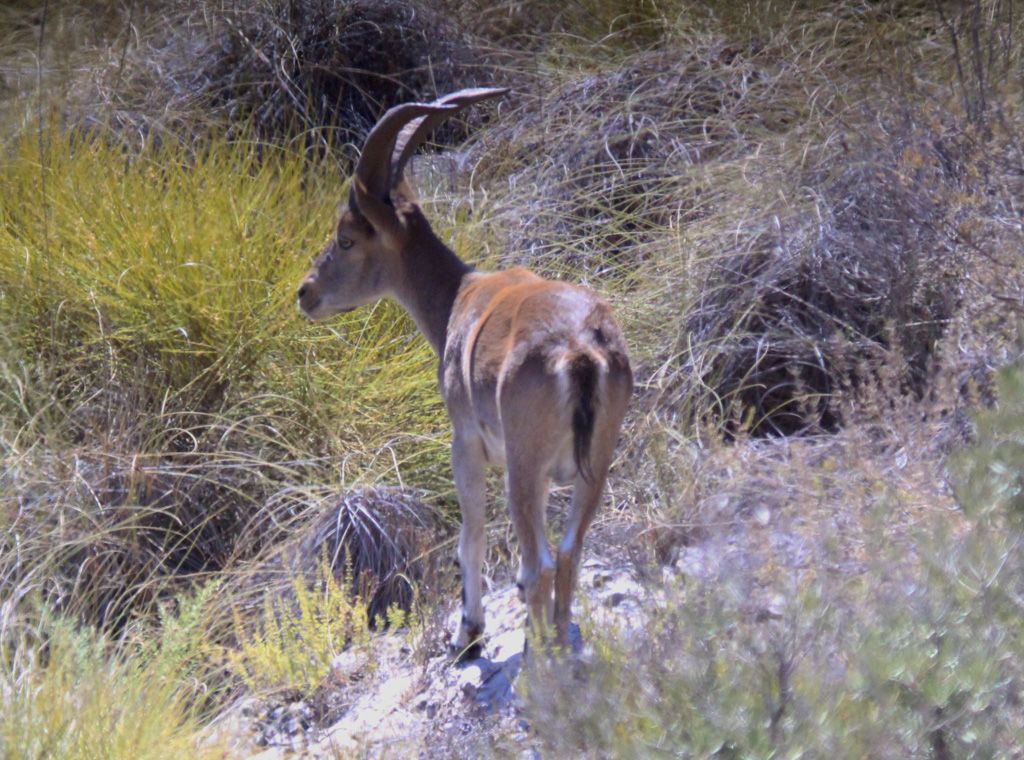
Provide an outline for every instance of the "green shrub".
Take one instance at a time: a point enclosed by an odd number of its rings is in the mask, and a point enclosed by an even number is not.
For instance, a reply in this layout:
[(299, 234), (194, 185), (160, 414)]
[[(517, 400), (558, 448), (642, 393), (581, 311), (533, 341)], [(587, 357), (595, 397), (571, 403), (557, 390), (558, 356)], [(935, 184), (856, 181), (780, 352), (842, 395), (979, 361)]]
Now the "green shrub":
[[(702, 542), (701, 551), (717, 554), (714, 575), (687, 577), (656, 587), (639, 612), (620, 618), (604, 609), (585, 610), (580, 623), (590, 651), (581, 661), (541, 657), (527, 676), (527, 716), (543, 747), (555, 756), (618, 757), (820, 757), (824, 756), (892, 758), (1012, 757), (1024, 752), (1024, 550), (1019, 504), (1021, 406), (1024, 388), (1019, 366), (1000, 371), (998, 408), (977, 412), (977, 442), (953, 457), (961, 506), (973, 519), (935, 505), (912, 511), (897, 488), (877, 498), (847, 487), (847, 515), (856, 514), (867, 558), (855, 560), (835, 536), (799, 537), (808, 561), (784, 567), (763, 551), (759, 536), (783, 543), (795, 537), (780, 517), (778, 527), (741, 533), (748, 544), (740, 553), (724, 542)], [(788, 469), (802, 497), (778, 508), (800, 512), (835, 503), (834, 479), (822, 476), (835, 466), (824, 463), (818, 473)]]
[(953, 458), (952, 463), (958, 478), (956, 482), (959, 501), (970, 515), (981, 518), (1007, 519), (1018, 529), (1024, 526), (1024, 368), (1017, 364), (1002, 368), (996, 375), (996, 405), (992, 408), (979, 410), (974, 416), (975, 438), (973, 445)]
[[(250, 632), (236, 613), (235, 626), (240, 648), (228, 652), (228, 661), (251, 689), (260, 692), (276, 691), (310, 695), (324, 683), (331, 671), (335, 656), (348, 649), (369, 667), (373, 663), (371, 657), (368, 604), (356, 591), (350, 565), (340, 581), (336, 580), (325, 554), (318, 566), (314, 585), (311, 589), (300, 574), (293, 578), (291, 593), (274, 600), (269, 596), (265, 599), (262, 617), (256, 630)], [(400, 624), (405, 617), (397, 610), (389, 611), (388, 620)]]
[(1020, 752), (1024, 718), (1019, 708), (1024, 679), (1020, 656), (1024, 635), (1018, 594), (1024, 563), (1014, 538), (995, 541), (982, 530), (959, 540), (941, 532), (918, 536), (928, 561), (917, 568), (899, 567), (890, 557), (847, 583), (809, 579), (786, 595), (784, 604), (767, 615), (753, 610), (741, 584), (715, 582), (665, 589), (665, 606), (629, 628), (584, 620), (583, 630), (594, 654), (577, 665), (560, 658), (540, 662), (528, 676), (527, 713), (542, 745), (555, 756), (616, 757), (708, 756), (747, 757), (819, 757), (829, 755), (884, 758), (1001, 757)]
[(203, 624), (215, 586), (211, 584), (193, 596), (180, 598), (180, 612), (163, 614), (160, 626), (116, 645), (91, 628), (76, 628), (73, 623), (50, 612), (34, 614), (24, 611), (5, 619), (0, 631), (0, 755), (11, 760), (37, 758), (107, 758), (121, 760), (138, 758), (225, 757), (225, 750), (203, 733), (204, 719), (219, 689), (211, 688), (209, 656), (212, 651)]

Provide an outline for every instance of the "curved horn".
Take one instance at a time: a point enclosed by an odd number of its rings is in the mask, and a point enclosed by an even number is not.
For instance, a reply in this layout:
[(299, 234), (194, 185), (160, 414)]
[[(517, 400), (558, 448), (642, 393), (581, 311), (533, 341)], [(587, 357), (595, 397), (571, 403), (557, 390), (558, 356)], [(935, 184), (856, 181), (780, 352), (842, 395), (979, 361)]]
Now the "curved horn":
[(395, 187), (402, 179), (404, 168), (416, 150), (443, 121), (454, 113), (480, 101), (501, 96), (509, 92), (509, 88), (467, 88), (449, 94), (435, 100), (432, 105), (437, 106), (448, 106), (443, 110), (413, 119), (403, 126), (396, 139), (394, 145), (391, 173), (391, 187)]
[(395, 141), (401, 129), (413, 119), (435, 113), (440, 109), (449, 110), (456, 110), (454, 106), (416, 103), (405, 103), (389, 109), (371, 131), (365, 140), (361, 154), (355, 169), (354, 195), (364, 192), (379, 200), (388, 200), (390, 192), (390, 158)]

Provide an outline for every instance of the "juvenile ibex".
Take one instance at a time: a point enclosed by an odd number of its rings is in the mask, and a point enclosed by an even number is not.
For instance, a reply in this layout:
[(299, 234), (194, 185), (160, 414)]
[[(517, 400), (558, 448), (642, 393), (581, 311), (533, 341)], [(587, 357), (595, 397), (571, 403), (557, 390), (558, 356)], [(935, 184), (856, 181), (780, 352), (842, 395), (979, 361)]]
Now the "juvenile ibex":
[[(518, 581), (532, 623), (543, 629), (553, 621), (559, 643), (568, 645), (571, 604), (584, 537), (598, 506), (634, 381), (623, 336), (606, 302), (586, 287), (543, 279), (520, 267), (493, 273), (474, 272), (434, 235), (402, 174), (411, 155), (441, 121), (473, 103), (505, 94), (505, 89), (466, 89), (429, 103), (407, 103), (390, 109), (368, 135), (334, 234), (297, 290), (300, 310), (311, 320), (320, 320), (391, 295), (406, 309), (440, 358), (439, 384), (453, 427), (452, 462), (462, 517), (459, 552), (463, 586), (462, 620), (452, 646), (465, 657), (478, 657), (484, 626), (482, 587), (486, 513), (485, 471), (488, 465), (505, 468), (508, 506), (521, 551)], [(565, 536), (553, 561), (545, 533), (547, 490), (551, 480), (575, 485)]]

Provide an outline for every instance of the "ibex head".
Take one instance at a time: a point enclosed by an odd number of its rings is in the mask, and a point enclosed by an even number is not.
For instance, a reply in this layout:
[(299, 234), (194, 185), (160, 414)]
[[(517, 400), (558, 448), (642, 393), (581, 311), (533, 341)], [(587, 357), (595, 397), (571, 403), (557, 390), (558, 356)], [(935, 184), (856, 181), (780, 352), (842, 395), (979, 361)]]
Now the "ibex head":
[(502, 95), (507, 88), (473, 88), (451, 93), (430, 104), (406, 103), (390, 109), (368, 135), (355, 170), (348, 199), (342, 203), (332, 239), (315, 259), (312, 268), (297, 289), (300, 310), (310, 319), (321, 320), (395, 293), (407, 276), (402, 265), (403, 254), (414, 254), (416, 247), (433, 243), (433, 234), (423, 218), (403, 177), (404, 168), (416, 149), (443, 120), (473, 103)]

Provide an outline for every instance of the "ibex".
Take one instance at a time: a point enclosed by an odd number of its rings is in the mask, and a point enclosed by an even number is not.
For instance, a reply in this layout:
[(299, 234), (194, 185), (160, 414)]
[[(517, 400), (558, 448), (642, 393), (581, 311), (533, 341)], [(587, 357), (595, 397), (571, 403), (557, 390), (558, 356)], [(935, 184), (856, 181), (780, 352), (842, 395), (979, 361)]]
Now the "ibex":
[[(343, 204), (332, 239), (314, 261), (297, 294), (300, 309), (310, 320), (321, 320), (388, 296), (397, 299), (439, 356), (438, 382), (453, 428), (452, 463), (462, 519), (458, 553), (463, 585), (462, 619), (451, 646), (463, 659), (479, 656), (484, 626), (482, 591), (486, 512), (485, 472), (488, 466), (505, 468), (508, 507), (520, 547), (518, 586), (527, 605), (528, 623), (545, 631), (553, 622), (559, 644), (569, 645), (570, 611), (584, 536), (596, 513), (634, 382), (624, 340), (608, 304), (589, 288), (544, 279), (520, 267), (492, 273), (478, 272), (459, 259), (432, 231), (402, 173), (413, 152), (446, 117), (478, 101), (504, 95), (506, 89), (463, 89), (431, 103), (406, 103), (390, 109), (369, 133), (356, 167), (347, 204)], [(550, 481), (575, 484), (565, 535), (553, 560), (546, 536), (546, 505)]]

